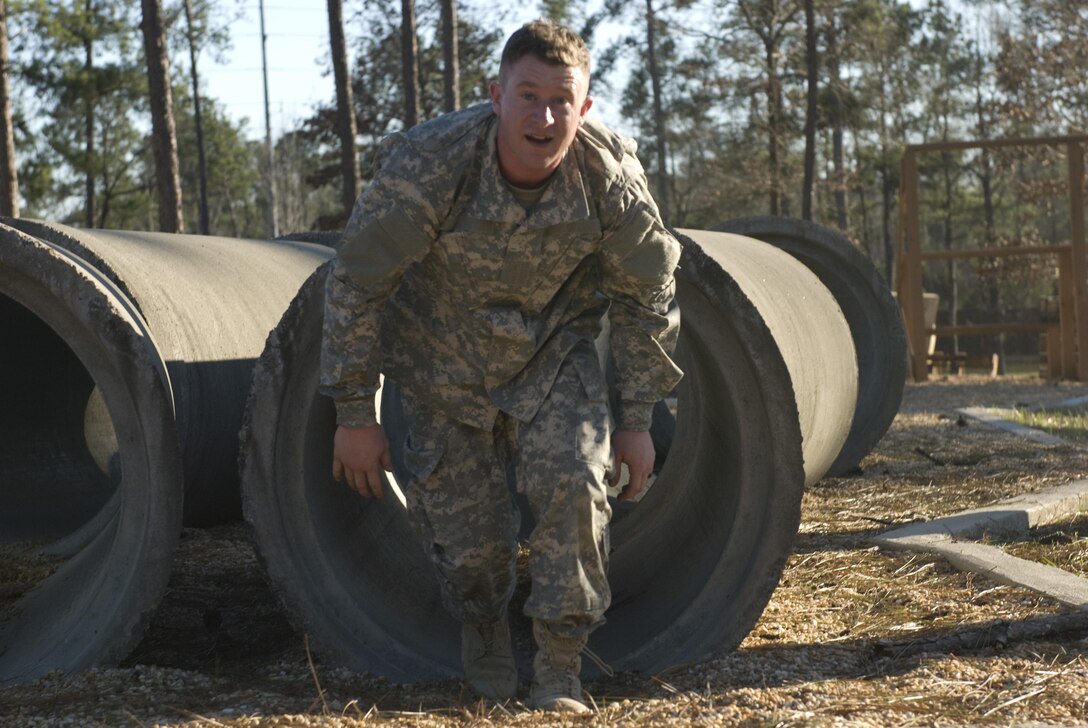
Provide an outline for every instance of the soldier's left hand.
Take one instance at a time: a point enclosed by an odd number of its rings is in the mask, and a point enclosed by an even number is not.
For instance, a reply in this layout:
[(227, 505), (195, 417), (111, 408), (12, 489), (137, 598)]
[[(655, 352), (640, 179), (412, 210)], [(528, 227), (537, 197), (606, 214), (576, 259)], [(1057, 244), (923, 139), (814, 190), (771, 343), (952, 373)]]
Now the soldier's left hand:
[(620, 479), (621, 465), (626, 463), (629, 474), (629, 481), (617, 498), (622, 501), (634, 499), (643, 490), (651, 473), (656, 455), (651, 437), (648, 431), (617, 430), (612, 434), (613, 466), (607, 482), (612, 486), (617, 485)]

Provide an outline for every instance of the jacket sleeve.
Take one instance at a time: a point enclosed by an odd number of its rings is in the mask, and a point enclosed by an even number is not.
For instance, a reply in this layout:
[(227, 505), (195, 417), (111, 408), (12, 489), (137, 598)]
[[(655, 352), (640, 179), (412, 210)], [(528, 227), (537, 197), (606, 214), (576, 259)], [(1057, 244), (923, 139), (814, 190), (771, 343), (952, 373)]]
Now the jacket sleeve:
[(376, 424), (373, 398), (378, 387), (381, 362), (380, 327), (384, 305), (409, 267), (426, 256), (438, 234), (440, 223), (434, 202), (427, 191), (424, 159), (403, 135), (397, 134), (385, 139), (380, 151), (379, 167), (372, 182), (356, 202), (326, 279), (324, 319), (321, 350), (321, 392), (335, 401), (338, 424), (355, 427)]
[(674, 300), (675, 285), (674, 274), (680, 255), (680, 244), (664, 226), (648, 188), (645, 173), (632, 151), (623, 157), (619, 175), (611, 187), (601, 211), (607, 210), (611, 219), (605, 221), (601, 255), (602, 267), (602, 291), (612, 302), (609, 312), (610, 346), (615, 366), (615, 380), (619, 403), (615, 415), (617, 429), (649, 430), (654, 404), (669, 394), (683, 375), (671, 357), (679, 333), (680, 315)]

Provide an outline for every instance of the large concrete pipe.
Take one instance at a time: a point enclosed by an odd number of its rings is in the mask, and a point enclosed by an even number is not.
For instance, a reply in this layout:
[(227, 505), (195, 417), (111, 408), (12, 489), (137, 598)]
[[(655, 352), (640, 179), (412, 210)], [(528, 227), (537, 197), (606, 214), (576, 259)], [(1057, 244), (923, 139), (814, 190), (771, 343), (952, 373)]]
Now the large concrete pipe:
[(888, 430), (900, 407), (906, 375), (906, 334), (899, 308), (887, 284), (867, 257), (841, 233), (814, 223), (793, 218), (759, 216), (728, 220), (714, 229), (744, 235), (770, 243), (792, 255), (813, 271), (839, 304), (850, 328), (857, 355), (859, 376), (857, 403), (849, 436), (827, 474), (837, 476), (852, 471)]
[(250, 373), (265, 338), (307, 276), (332, 252), (308, 244), (228, 240), (205, 237), (79, 230), (21, 220), (0, 222), (0, 490), (0, 685), (30, 679), (52, 670), (69, 670), (116, 661), (132, 650), (165, 586), (182, 521), (183, 496), (193, 521), (212, 522), (240, 514), (237, 474), (237, 439)]
[[(856, 371), (849, 329), (832, 295), (802, 263), (772, 246), (749, 238), (721, 233), (686, 231), (677, 296), (684, 316), (676, 358), (687, 374), (677, 390), (678, 411), (671, 449), (651, 489), (636, 506), (615, 509), (610, 576), (615, 596), (605, 625), (592, 636), (591, 649), (614, 668), (654, 671), (736, 646), (756, 622), (779, 579), (798, 525), (803, 484), (828, 468), (846, 439), (856, 394)], [(317, 394), (324, 271), (319, 271), (304, 287), (271, 337), (257, 366), (243, 434), (242, 474), (244, 506), (268, 575), (296, 621), (324, 651), (351, 667), (405, 681), (453, 675), (459, 671), (458, 629), (441, 607), (434, 577), (406, 517), (402, 499), (390, 481), (384, 500), (364, 500), (330, 478), (334, 409), (329, 401)], [(531, 643), (526, 624), (514, 613), (515, 637), (524, 666)], [(393, 442), (404, 435), (387, 422)]]
[(333, 252), (327, 247), (302, 242), (248, 240), (189, 235), (79, 229), (24, 220), (8, 220), (6, 224), (84, 259), (125, 294), (131, 307), (145, 320), (166, 369), (181, 446), (185, 484), (184, 524), (198, 527), (236, 520), (241, 516), (237, 471), (237, 440), (253, 365), (263, 348), (264, 341), (303, 282)]

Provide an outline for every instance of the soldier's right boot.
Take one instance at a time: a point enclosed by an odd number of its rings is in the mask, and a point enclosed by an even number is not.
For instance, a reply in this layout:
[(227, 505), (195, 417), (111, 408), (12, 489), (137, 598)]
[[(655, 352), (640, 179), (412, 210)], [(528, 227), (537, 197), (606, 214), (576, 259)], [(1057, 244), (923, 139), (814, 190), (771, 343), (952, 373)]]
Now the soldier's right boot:
[(513, 653), (508, 619), (505, 615), (500, 619), (490, 623), (478, 624), (462, 624), (462, 661), (465, 678), (470, 685), (479, 695), (494, 701), (503, 701), (514, 697), (517, 687), (517, 672)]
[(586, 643), (586, 636), (574, 637), (556, 634), (542, 620), (534, 620), (533, 631), (538, 647), (534, 660), (534, 676), (530, 694), (530, 708), (559, 712), (586, 713), (590, 710), (582, 700), (582, 689), (579, 675), (581, 666), (580, 654)]

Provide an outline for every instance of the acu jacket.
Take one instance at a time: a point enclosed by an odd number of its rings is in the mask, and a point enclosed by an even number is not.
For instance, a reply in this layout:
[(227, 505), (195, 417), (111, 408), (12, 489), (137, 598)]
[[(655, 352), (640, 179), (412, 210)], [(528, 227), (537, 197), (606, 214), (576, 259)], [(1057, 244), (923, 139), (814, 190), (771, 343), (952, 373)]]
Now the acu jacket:
[[(632, 143), (588, 118), (539, 200), (527, 213), (500, 175), (495, 142), (497, 119), (487, 103), (434, 119), (382, 141), (375, 178), (356, 203), (327, 279), (320, 390), (335, 400), (339, 425), (362, 426), (376, 423), (373, 402), (380, 372), (428, 405), (466, 424), (490, 430), (500, 410), (526, 422), (533, 418), (568, 353), (581, 341), (593, 341), (602, 330), (602, 317), (608, 315), (618, 406), (614, 414), (618, 429), (648, 430), (653, 404), (668, 394), (683, 375), (671, 359), (680, 316), (673, 302), (679, 243), (663, 226)], [(605, 397), (600, 372), (580, 372), (591, 398)]]

